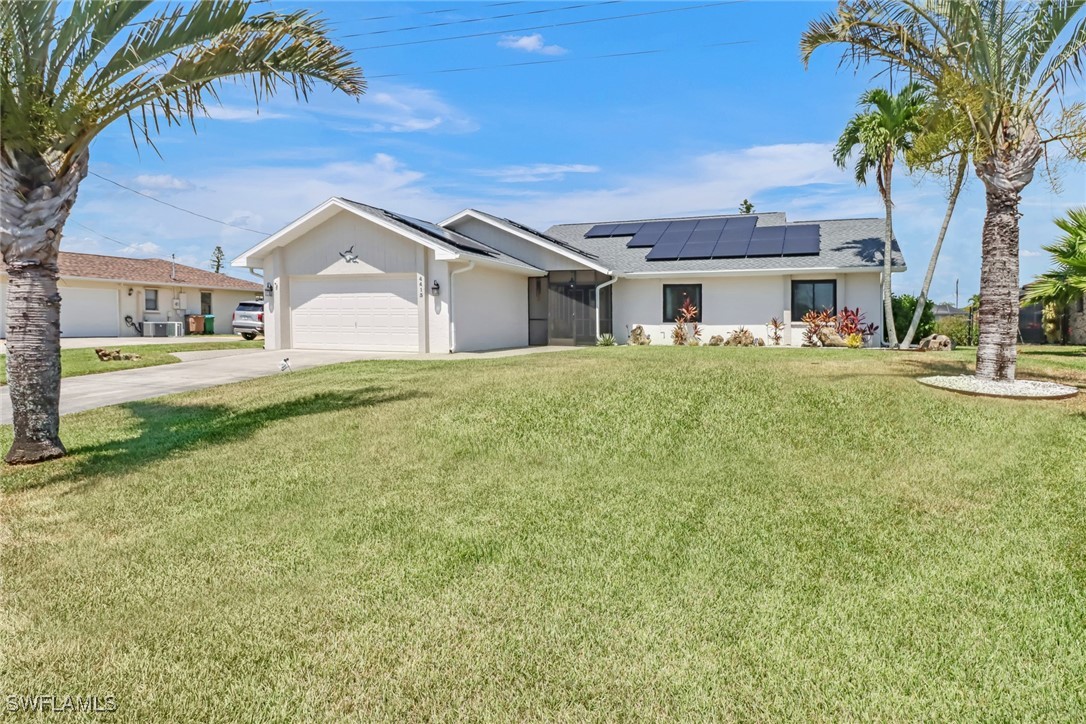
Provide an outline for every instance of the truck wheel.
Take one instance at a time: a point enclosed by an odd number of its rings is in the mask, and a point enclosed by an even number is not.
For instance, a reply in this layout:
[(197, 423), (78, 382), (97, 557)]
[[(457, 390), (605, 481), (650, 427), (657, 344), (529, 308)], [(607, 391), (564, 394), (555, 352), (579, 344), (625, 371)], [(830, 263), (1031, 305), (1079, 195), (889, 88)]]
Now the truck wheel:
[(241, 333), (242, 338), (247, 341), (252, 341), (257, 337), (256, 333), (249, 332)]

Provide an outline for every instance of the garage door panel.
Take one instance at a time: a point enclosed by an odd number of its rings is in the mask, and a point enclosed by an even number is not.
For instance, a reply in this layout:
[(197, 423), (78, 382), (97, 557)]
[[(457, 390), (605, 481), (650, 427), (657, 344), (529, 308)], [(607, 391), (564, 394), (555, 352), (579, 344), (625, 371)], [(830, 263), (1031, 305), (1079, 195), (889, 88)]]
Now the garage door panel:
[(292, 279), (290, 291), (292, 346), (300, 348), (415, 352), (419, 349), (417, 300), (414, 279)]

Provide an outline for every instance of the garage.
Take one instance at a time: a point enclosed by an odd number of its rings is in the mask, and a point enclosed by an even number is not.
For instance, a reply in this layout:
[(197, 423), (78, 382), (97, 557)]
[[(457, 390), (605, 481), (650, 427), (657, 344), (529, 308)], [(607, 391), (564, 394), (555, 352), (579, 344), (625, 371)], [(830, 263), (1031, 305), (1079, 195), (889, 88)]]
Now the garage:
[(290, 311), (292, 344), (296, 348), (407, 352), (418, 352), (420, 347), (418, 306), (414, 277), (337, 277), (307, 278), (290, 277)]
[(60, 319), (61, 325), (61, 336), (66, 337), (114, 337), (120, 334), (120, 325), (118, 293), (117, 289), (80, 288), (61, 285), (59, 290), (62, 298)]

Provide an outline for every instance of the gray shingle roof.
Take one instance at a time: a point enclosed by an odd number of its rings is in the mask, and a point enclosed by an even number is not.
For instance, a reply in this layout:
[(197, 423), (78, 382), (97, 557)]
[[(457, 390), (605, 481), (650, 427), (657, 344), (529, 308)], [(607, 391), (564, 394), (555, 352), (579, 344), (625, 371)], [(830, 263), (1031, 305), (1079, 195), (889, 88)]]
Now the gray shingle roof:
[(471, 238), (429, 222), (348, 199), (339, 196), (341, 201), (354, 206), (370, 214), (381, 217), (396, 227), (413, 234), (423, 234), (433, 243), (451, 252), (464, 255), (469, 258), (490, 259), (511, 266), (538, 272), (538, 268)]
[[(601, 264), (620, 274), (686, 271), (756, 271), (774, 269), (834, 269), (851, 270), (868, 268), (875, 272), (882, 268), (885, 221), (878, 218), (807, 220), (795, 224), (818, 224), (820, 228), (820, 253), (816, 256), (805, 256), (653, 261), (646, 261), (647, 248), (627, 249), (626, 244), (630, 237), (585, 238), (585, 233), (595, 225), (605, 223), (627, 223), (623, 221), (614, 221), (556, 225), (549, 228), (546, 234), (576, 246), (598, 257)], [(758, 213), (758, 226), (776, 226), (788, 223), (783, 212)], [(895, 239), (892, 264), (895, 271), (905, 270), (905, 260)], [(668, 221), (674, 218), (628, 220), (633, 222)], [(685, 218), (730, 218), (737, 215), (720, 215), (707, 217), (680, 217)]]

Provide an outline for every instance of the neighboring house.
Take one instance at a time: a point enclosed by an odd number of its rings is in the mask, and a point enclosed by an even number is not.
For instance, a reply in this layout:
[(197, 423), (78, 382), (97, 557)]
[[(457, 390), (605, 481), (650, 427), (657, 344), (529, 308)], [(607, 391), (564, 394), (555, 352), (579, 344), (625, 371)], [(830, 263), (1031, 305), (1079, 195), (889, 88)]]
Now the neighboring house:
[[(240, 301), (253, 299), (262, 293), (262, 285), (161, 259), (140, 259), (68, 252), (58, 254), (59, 279), (58, 286), (61, 297), (61, 333), (63, 337), (103, 337), (138, 336), (143, 322), (183, 321), (186, 314), (211, 314), (216, 316), (216, 331), (230, 333), (230, 322), (233, 311)], [(0, 336), (6, 333), (6, 303), (7, 277), (4, 266), (0, 263)]]
[[(233, 265), (262, 271), (268, 287), (265, 322), (267, 347), (427, 352), (470, 351), (544, 344), (593, 344), (600, 334), (612, 333), (623, 342), (634, 325), (643, 325), (657, 344), (667, 343), (678, 307), (686, 297), (699, 307), (704, 340), (744, 326), (763, 338), (772, 316), (786, 322), (785, 344), (801, 344), (803, 311), (812, 308), (860, 307), (874, 324), (882, 324), (880, 288), (884, 223), (876, 218), (787, 223), (783, 213), (557, 225), (544, 232), (470, 208), (438, 225), (337, 197), (330, 199), (234, 260)], [(895, 243), (893, 271), (904, 271), (904, 261)]]
[[(1031, 344), (1044, 344), (1048, 341), (1044, 331), (1043, 319), (1044, 303), (1038, 302), (1033, 304), (1020, 306), (1019, 317), (1019, 326), (1020, 342)], [(1063, 338), (1067, 344), (1086, 345), (1086, 297), (1081, 297), (1067, 307), (1066, 314), (1063, 319), (1064, 331)], [(1025, 295), (1028, 287), (1022, 287), (1021, 296)]]
[(962, 317), (969, 318), (969, 310), (956, 307), (948, 303), (933, 304), (933, 314), (936, 320), (948, 317)]

